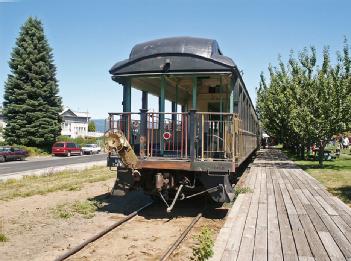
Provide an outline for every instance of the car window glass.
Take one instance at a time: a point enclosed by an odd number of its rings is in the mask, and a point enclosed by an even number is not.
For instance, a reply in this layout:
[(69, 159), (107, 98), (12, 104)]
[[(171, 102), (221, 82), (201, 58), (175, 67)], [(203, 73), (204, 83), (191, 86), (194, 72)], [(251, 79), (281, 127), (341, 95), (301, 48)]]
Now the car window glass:
[(67, 146), (69, 148), (75, 148), (75, 144), (73, 143), (68, 143)]

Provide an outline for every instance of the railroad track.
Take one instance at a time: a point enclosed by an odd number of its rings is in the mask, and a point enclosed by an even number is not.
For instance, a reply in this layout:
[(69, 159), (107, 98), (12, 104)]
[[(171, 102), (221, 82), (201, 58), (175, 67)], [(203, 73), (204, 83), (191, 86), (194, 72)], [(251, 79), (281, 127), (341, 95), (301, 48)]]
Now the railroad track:
[[(97, 234), (84, 241), (84, 242), (71, 249), (62, 255), (56, 258), (54, 261), (63, 261), (82, 250), (88, 245), (92, 243), (116, 228), (132, 219), (136, 216), (142, 211), (151, 206), (154, 202), (151, 202), (133, 212), (127, 216), (108, 227)], [(191, 230), (200, 219), (202, 217), (202, 213), (199, 213), (193, 218), (191, 222), (186, 228), (172, 245), (165, 251), (160, 259), (162, 261), (168, 260), (168, 259), (177, 248), (180, 245)]]
[(192, 221), (188, 226), (182, 233), (178, 238), (163, 255), (160, 260), (160, 261), (164, 261), (168, 259), (171, 255), (184, 239), (198, 221), (202, 216), (202, 213), (199, 213)]
[(124, 218), (118, 221), (112, 225), (103, 230), (97, 234), (88, 239), (79, 245), (71, 249), (65, 253), (54, 260), (55, 261), (62, 261), (73, 255), (77, 253), (84, 248), (84, 247), (100, 238), (109, 232), (113, 230), (119, 226), (125, 223), (131, 219), (136, 216), (142, 211), (153, 204), (153, 202), (151, 202), (133, 212)]

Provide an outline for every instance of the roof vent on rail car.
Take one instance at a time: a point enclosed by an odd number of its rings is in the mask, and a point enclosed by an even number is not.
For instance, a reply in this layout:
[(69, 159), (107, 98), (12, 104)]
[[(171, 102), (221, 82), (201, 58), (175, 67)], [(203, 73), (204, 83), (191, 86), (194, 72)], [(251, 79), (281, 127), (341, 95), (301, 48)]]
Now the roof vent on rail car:
[(138, 44), (134, 46), (130, 54), (129, 59), (132, 60), (144, 57), (160, 54), (188, 54), (195, 55), (207, 58), (211, 58), (215, 54), (222, 55), (219, 49), (217, 41), (209, 39), (202, 38), (188, 37), (173, 37), (171, 38), (166, 38), (154, 40)]

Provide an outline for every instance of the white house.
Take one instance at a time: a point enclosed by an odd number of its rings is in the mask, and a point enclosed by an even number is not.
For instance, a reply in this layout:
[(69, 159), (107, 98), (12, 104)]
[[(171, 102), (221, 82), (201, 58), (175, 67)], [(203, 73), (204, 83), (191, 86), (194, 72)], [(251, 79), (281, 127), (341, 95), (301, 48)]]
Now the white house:
[(80, 137), (78, 136), (84, 137), (88, 135), (88, 125), (90, 118), (89, 113), (87, 112), (75, 112), (70, 109), (66, 106), (65, 108), (61, 114), (60, 114), (62, 118), (63, 122), (62, 123), (62, 128), (61, 135), (68, 136), (73, 138)]

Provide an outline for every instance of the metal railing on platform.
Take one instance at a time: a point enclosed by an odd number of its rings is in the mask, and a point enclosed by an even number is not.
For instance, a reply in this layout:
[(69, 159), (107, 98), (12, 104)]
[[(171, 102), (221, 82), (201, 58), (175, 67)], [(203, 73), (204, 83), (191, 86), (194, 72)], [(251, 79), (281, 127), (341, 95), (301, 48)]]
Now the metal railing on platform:
[(159, 157), (186, 160), (198, 160), (202, 161), (211, 160), (218, 160), (237, 161), (248, 156), (256, 147), (257, 141), (257, 134), (242, 129), (242, 122), (238, 115), (233, 113), (207, 112), (194, 112), (171, 113), (172, 112), (118, 113), (110, 113), (107, 122), (109, 131), (122, 130), (138, 156), (144, 158), (154, 158)]

